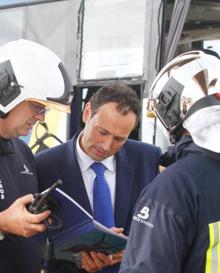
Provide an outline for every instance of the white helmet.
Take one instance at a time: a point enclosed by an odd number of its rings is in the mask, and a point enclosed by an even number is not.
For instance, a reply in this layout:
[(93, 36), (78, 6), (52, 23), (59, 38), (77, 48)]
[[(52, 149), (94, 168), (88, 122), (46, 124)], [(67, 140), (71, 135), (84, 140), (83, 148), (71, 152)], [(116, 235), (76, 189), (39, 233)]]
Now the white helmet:
[(191, 135), (195, 143), (199, 146), (216, 152), (220, 152), (220, 146), (216, 142), (220, 134), (220, 59), (212, 55), (199, 51), (190, 51), (175, 58), (166, 65), (159, 73), (153, 83), (149, 92), (148, 111), (154, 110), (156, 114), (170, 134), (171, 142), (174, 143), (179, 140), (183, 133), (185, 128)]
[(7, 113), (22, 101), (27, 100), (36, 101), (50, 108), (53, 108), (61, 111), (70, 112), (70, 95), (72, 92), (72, 87), (70, 79), (60, 59), (49, 49), (39, 44), (32, 41), (22, 39), (20, 40), (10, 42), (0, 47), (0, 112), (2, 116)]

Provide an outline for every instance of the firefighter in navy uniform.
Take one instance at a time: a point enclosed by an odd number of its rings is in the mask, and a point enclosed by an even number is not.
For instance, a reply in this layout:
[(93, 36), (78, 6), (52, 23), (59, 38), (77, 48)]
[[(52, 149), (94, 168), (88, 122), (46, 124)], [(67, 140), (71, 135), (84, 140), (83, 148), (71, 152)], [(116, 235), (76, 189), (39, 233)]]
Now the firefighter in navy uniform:
[(37, 179), (33, 155), (27, 145), (17, 137), (27, 135), (29, 131), (37, 121), (43, 121), (45, 117), (45, 109), (52, 108), (69, 112), (69, 100), (71, 89), (71, 84), (65, 69), (60, 60), (55, 54), (48, 49), (36, 43), (26, 40), (18, 40), (6, 44), (0, 48), (0, 241), (0, 272), (9, 273), (39, 273), (41, 269), (41, 252), (40, 248), (33, 239), (28, 237), (45, 230), (45, 226), (41, 222), (50, 216), (50, 210), (37, 215), (28, 212), (27, 207), (31, 202), (33, 198), (32, 194), (38, 192)]
[(154, 81), (149, 94), (149, 105), (156, 114), (170, 134), (172, 142), (176, 142), (163, 159), (164, 163), (172, 163), (154, 179), (150, 186), (141, 193), (135, 211), (123, 261), (121, 266), (120, 273), (210, 273), (219, 272), (220, 264), (220, 145), (219, 137), (220, 133), (220, 77), (220, 59), (199, 51), (191, 51), (175, 58), (163, 68)]

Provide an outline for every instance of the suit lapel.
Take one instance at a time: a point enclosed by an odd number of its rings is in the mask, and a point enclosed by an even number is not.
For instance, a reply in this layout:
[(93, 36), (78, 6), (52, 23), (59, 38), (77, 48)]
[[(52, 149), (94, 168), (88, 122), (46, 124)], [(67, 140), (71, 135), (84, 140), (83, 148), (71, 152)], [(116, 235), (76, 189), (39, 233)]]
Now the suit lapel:
[(67, 156), (64, 160), (67, 162), (64, 162), (65, 167), (63, 170), (62, 176), (63, 176), (65, 182), (64, 189), (69, 195), (73, 198), (85, 209), (92, 215), (92, 211), (84, 184), (79, 165), (77, 160), (75, 151), (76, 147), (76, 143), (77, 135), (75, 135), (72, 140), (67, 143)]
[(129, 163), (129, 159), (125, 154), (123, 147), (118, 153), (116, 156), (116, 184), (115, 205), (115, 214), (116, 226), (119, 227), (125, 227), (127, 222), (129, 210), (129, 205), (131, 198), (132, 191), (133, 177), (134, 170), (132, 164)]

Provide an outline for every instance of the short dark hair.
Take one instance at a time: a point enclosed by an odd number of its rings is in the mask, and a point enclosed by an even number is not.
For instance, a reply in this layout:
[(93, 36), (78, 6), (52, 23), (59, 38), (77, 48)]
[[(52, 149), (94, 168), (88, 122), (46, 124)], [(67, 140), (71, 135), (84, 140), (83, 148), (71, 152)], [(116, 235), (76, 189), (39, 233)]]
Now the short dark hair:
[(117, 104), (117, 108), (116, 108), (122, 115), (126, 115), (127, 113), (132, 112), (136, 115), (137, 119), (136, 120), (136, 125), (138, 121), (139, 121), (141, 109), (140, 105), (140, 101), (135, 91), (130, 87), (124, 84), (116, 83), (112, 84), (108, 84), (104, 85), (100, 88), (98, 90), (90, 99), (91, 106), (92, 110), (92, 116), (94, 116), (97, 112), (99, 108), (100, 107), (105, 104), (110, 102), (114, 102)]

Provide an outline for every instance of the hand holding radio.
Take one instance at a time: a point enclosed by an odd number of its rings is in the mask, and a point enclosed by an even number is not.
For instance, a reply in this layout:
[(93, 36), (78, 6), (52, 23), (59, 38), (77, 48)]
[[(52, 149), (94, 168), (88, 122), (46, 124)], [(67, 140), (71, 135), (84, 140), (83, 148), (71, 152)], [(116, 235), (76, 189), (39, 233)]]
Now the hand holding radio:
[(25, 208), (28, 206), (33, 199), (33, 195), (29, 194), (15, 200), (9, 207), (0, 213), (0, 230), (6, 234), (12, 234), (21, 236), (25, 237), (29, 237), (34, 235), (37, 233), (42, 232), (45, 230), (45, 226), (42, 222), (50, 216), (50, 211), (47, 210), (40, 214), (36, 215), (30, 215)]
[(60, 206), (57, 200), (51, 197), (50, 194), (57, 187), (62, 184), (62, 180), (58, 179), (48, 190), (42, 193), (40, 193), (34, 194), (34, 199), (28, 207), (28, 211), (34, 214), (39, 214), (47, 210), (51, 210), (51, 214), (48, 219), (44, 220), (43, 222), (47, 228), (47, 229), (52, 230), (62, 229), (62, 223), (59, 216)]

